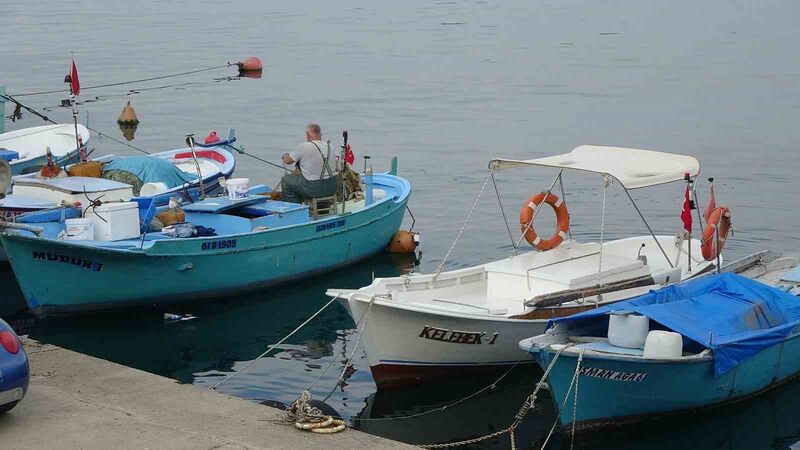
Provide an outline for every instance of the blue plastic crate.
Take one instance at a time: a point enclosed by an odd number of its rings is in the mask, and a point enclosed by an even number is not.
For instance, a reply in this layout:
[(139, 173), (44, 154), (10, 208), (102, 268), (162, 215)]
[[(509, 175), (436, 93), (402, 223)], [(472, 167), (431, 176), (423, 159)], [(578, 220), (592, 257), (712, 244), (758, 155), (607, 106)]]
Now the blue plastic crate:
[(0, 148), (0, 159), (2, 159), (8, 162), (10, 162), (14, 160), (19, 159), (19, 153), (15, 151), (9, 150), (4, 148)]

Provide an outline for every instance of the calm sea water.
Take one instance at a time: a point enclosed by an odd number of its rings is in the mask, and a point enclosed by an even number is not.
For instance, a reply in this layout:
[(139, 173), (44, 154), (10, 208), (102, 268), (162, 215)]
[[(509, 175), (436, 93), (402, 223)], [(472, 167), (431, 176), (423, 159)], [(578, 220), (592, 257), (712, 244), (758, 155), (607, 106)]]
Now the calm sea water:
[[(717, 200), (732, 207), (735, 233), (725, 247), (728, 259), (766, 248), (799, 254), (796, 171), (800, 165), (800, 63), (796, 51), (800, 7), (793, 1), (626, 2), (577, 0), (513, 1), (300, 2), (216, 1), (65, 2), (48, 1), (3, 4), (0, 80), (11, 94), (59, 89), (73, 51), (84, 87), (221, 65), (255, 55), (266, 62), (262, 79), (236, 79), (234, 69), (223, 69), (133, 85), (83, 91), (80, 101), (91, 126), (122, 140), (115, 120), (129, 99), (142, 120), (131, 144), (150, 151), (179, 147), (185, 134), (234, 128), (247, 151), (272, 160), (301, 141), (305, 123), (317, 121), (336, 146), (342, 129), (349, 129), (356, 156), (369, 155), (375, 167), (386, 167), (391, 156), (400, 156), (400, 173), (411, 181), (414, 189), (410, 205), (423, 239), (421, 271), (432, 271), (446, 252), (483, 183), (487, 161), (496, 156), (527, 158), (562, 152), (586, 143), (657, 149), (695, 155), (702, 163), (701, 204), (707, 193), (706, 177), (716, 177)], [(412, 262), (381, 255), (356, 267), (283, 288), (197, 305), (178, 305), (170, 311), (195, 313), (196, 321), (165, 325), (157, 312), (36, 323), (30, 331), (36, 338), (204, 387), (256, 357), (325, 303), (324, 288), (363, 286), (374, 276), (397, 275)], [(800, 439), (800, 388), (794, 383), (751, 402), (715, 412), (639, 426), (580, 440), (576, 446), (588, 448), (783, 448)], [(326, 396), (354, 343), (351, 318), (337, 304), (301, 332), (276, 354), (259, 361), (219, 390), (248, 399), (288, 402), (322, 375), (314, 397)], [(493, 390), (453, 408), (411, 420), (356, 420), (362, 430), (413, 443), (440, 442), (480, 435), (506, 426), (540, 374), (534, 369), (517, 369)], [(480, 378), (377, 394), (363, 355), (359, 354), (354, 375), (327, 402), (349, 419), (376, 419), (425, 412), (473, 392), (492, 381)], [(494, 192), (487, 191), (447, 267), (456, 268), (506, 256), (511, 249)], [(565, 179), (576, 238), (599, 239), (602, 190), (599, 178), (568, 174)], [(670, 185), (634, 193), (656, 232), (678, 233), (682, 185)], [(528, 170), (499, 174), (499, 187), (512, 222), (524, 197), (549, 186), (553, 172)], [(618, 187), (611, 187), (605, 226), (607, 239), (646, 232)], [(521, 444), (538, 447), (554, 417), (549, 398), (543, 398), (517, 435)], [(237, 163), (237, 173), (258, 182), (277, 184), (279, 172), (244, 156)], [(69, 110), (57, 106), (65, 94), (19, 97), (58, 121), (70, 121)], [(6, 309), (22, 306), (10, 271), (0, 273)], [(132, 154), (136, 151), (97, 136), (92, 143), (99, 153)], [(8, 130), (44, 123), (26, 113), (21, 121), (5, 123)], [(506, 437), (481, 445), (501, 448), (509, 445)]]

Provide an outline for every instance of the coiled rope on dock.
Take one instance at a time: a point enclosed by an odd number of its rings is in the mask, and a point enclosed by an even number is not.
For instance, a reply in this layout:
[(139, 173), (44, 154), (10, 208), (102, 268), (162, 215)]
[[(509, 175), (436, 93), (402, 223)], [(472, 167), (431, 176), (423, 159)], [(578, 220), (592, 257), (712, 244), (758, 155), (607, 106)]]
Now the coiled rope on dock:
[(301, 395), (289, 408), (283, 415), (284, 422), (293, 423), (296, 428), (303, 430), (321, 434), (331, 434), (343, 431), (348, 427), (343, 420), (333, 418), (332, 416), (323, 414), (319, 408), (314, 407), (310, 405), (311, 396), (310, 392), (306, 390)]

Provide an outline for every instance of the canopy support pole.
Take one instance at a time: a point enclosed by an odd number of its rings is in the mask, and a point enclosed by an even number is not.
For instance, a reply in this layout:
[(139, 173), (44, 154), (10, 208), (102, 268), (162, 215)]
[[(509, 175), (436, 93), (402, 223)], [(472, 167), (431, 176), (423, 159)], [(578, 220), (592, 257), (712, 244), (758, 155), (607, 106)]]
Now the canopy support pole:
[(671, 269), (675, 267), (670, 260), (662, 245), (660, 243), (656, 237), (653, 231), (640, 210), (638, 206), (630, 194), (627, 188), (623, 186), (623, 189), (646, 227), (664, 256)]
[[(541, 209), (541, 208), (545, 203), (543, 200), (540, 204), (535, 207), (530, 221), (522, 231), (522, 235), (516, 243), (512, 251), (511, 258), (517, 254), (517, 250), (521, 242), (524, 238), (525, 234), (531, 227), (536, 216)], [(550, 194), (556, 183), (561, 177), (564, 169), (561, 169), (557, 175), (554, 179), (550, 186), (545, 192), (545, 198)]]
[(507, 217), (504, 211), (503, 203), (502, 202), (496, 182), (495, 177), (494, 179), (493, 171), (491, 171), (491, 177), (498, 201), (499, 206), (505, 223), (512, 246), (514, 246), (514, 242), (513, 237)]
[[(563, 182), (563, 176), (561, 175), (560, 174), (558, 178), (559, 182), (562, 199), (563, 202), (566, 203), (566, 196), (564, 187)], [(568, 227), (567, 232), (569, 236), (569, 239), (572, 240), (572, 238), (571, 227)]]

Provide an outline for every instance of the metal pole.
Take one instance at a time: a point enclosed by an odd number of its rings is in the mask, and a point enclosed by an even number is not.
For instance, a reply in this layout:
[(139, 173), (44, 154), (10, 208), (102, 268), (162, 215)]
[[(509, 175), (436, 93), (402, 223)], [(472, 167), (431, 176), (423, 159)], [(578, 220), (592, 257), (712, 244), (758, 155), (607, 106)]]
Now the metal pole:
[(76, 103), (74, 92), (70, 86), (70, 103), (71, 103), (75, 134), (76, 144), (76, 150), (80, 153), (81, 144), (81, 140), (78, 131), (78, 121), (77, 117), (78, 113), (75, 107)]
[[(702, 231), (704, 228), (702, 216), (696, 191), (696, 189), (693, 189), (693, 195), (697, 213), (699, 228)], [(696, 188), (696, 181), (695, 179), (694, 187)]]
[(653, 231), (649, 225), (635, 202), (629, 192), (627, 188), (623, 186), (623, 189), (637, 212), (651, 235), (655, 241), (671, 268), (675, 267), (669, 259), (664, 249), (656, 237)]
[[(525, 234), (531, 227), (536, 216), (545, 202), (543, 200), (540, 204), (535, 206), (532, 216), (531, 220), (522, 231), (522, 234), (520, 238), (516, 243), (512, 251), (512, 256), (517, 255), (517, 250)], [(561, 169), (545, 193), (545, 198), (550, 194), (555, 184), (561, 176), (563, 172), (563, 169)]]
[[(566, 196), (564, 187), (563, 182), (563, 176), (559, 176), (559, 182), (562, 199), (563, 202), (566, 203)], [(572, 240), (571, 226), (567, 230), (570, 240)]]
[(514, 242), (513, 237), (504, 209), (503, 205), (495, 179), (492, 170), (491, 176), (494, 187), (498, 201), (501, 212), (505, 223), (512, 246), (514, 246)]
[(200, 199), (205, 199), (204, 182), (202, 174), (195, 150), (195, 141), (192, 133), (186, 136), (186, 144), (189, 145), (196, 168), (198, 178), (200, 193)]
[(713, 249), (716, 255), (716, 259), (717, 273), (719, 274), (721, 269), (720, 268), (721, 263), (720, 262), (720, 258), (721, 250), (720, 252), (719, 233), (719, 226), (718, 226), (716, 227), (715, 228), (715, 245)]
[(5, 86), (0, 86), (0, 113), (3, 113), (0, 117), (0, 133), (4, 133), (5, 127), (4, 129), (5, 113), (5, 104), (6, 100), (5, 93)]
[[(688, 240), (687, 249), (688, 247), (687, 256), (687, 261), (688, 271), (691, 272), (692, 268), (692, 258), (691, 254), (692, 248), (692, 229), (691, 226), (688, 232)], [(687, 190), (691, 186), (692, 182), (687, 173), (687, 179), (686, 177), (687, 185)], [(690, 210), (689, 213), (689, 217), (691, 220), (691, 202), (689, 205)]]

